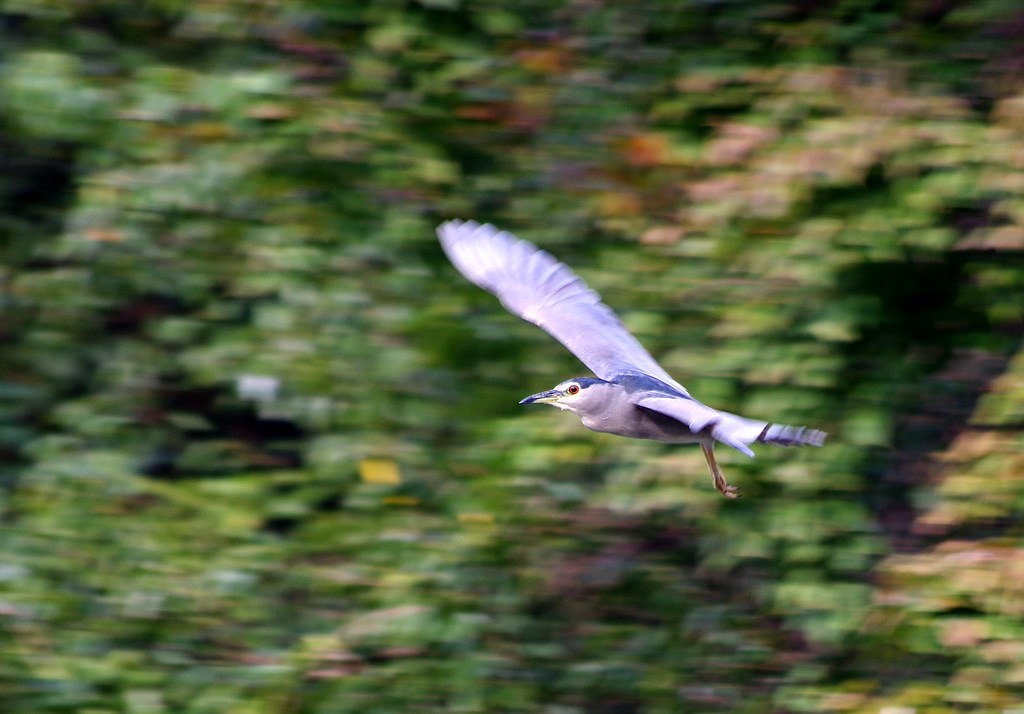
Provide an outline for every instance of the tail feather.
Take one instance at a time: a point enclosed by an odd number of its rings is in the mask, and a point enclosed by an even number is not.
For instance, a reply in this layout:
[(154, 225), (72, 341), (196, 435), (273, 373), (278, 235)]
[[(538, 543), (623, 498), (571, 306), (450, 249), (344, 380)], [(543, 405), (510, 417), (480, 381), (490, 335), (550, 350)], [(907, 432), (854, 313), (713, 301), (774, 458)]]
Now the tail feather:
[(693, 434), (707, 432), (715, 440), (736, 449), (753, 458), (754, 454), (748, 445), (757, 442), (784, 446), (807, 445), (821, 446), (827, 436), (824, 432), (802, 426), (792, 426), (765, 422), (713, 409), (691, 398), (681, 398), (659, 395), (655, 396), (644, 396), (635, 402), (637, 406), (669, 416), (687, 425)]
[(820, 446), (824, 443), (827, 433), (804, 426), (793, 426), (753, 420), (723, 412), (722, 417), (711, 429), (711, 435), (718, 441), (732, 447), (749, 456), (754, 455), (747, 445), (756, 442), (788, 447), (805, 445)]
[(791, 426), (782, 424), (768, 423), (756, 440), (761, 442), (781, 446), (795, 446), (806, 445), (821, 446), (824, 442), (827, 435), (825, 432), (803, 426)]

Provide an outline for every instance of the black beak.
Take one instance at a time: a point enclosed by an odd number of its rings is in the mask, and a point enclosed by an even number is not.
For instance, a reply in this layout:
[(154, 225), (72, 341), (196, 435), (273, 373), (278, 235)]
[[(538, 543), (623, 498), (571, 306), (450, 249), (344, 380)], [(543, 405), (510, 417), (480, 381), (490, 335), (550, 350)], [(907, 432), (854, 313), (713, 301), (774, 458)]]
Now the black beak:
[(553, 389), (531, 395), (523, 399), (519, 403), (520, 405), (533, 403), (537, 402), (542, 403), (547, 403), (555, 400), (562, 394), (558, 391)]

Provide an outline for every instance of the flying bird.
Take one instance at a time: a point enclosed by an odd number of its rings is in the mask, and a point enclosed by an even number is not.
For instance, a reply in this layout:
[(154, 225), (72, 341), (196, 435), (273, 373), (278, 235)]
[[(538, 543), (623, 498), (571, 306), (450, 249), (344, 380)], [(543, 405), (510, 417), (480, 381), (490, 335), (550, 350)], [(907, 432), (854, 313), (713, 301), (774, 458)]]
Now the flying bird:
[(473, 283), (497, 296), (506, 310), (542, 328), (562, 344), (596, 375), (570, 378), (547, 390), (524, 398), (519, 404), (542, 403), (575, 413), (588, 429), (622, 436), (678, 444), (700, 443), (716, 489), (728, 498), (736, 498), (738, 490), (726, 481), (715, 459), (713, 448), (719, 441), (753, 458), (749, 445), (758, 442), (783, 446), (822, 445), (827, 435), (823, 431), (755, 420), (712, 408), (697, 400), (664, 370), (586, 283), (549, 253), (494, 226), (470, 221), (452, 220), (439, 225), (437, 233), (444, 252), (460, 273)]

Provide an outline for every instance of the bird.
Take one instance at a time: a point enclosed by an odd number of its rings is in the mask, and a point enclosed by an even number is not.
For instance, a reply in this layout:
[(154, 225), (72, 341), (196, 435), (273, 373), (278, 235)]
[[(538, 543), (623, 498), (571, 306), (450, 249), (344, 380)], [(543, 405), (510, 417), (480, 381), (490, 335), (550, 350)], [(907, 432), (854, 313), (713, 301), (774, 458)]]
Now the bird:
[(454, 219), (442, 223), (436, 230), (442, 249), (454, 266), (467, 280), (495, 295), (509, 312), (542, 328), (575, 355), (595, 376), (570, 377), (550, 389), (522, 398), (520, 404), (546, 404), (577, 415), (585, 427), (594, 431), (673, 444), (700, 444), (715, 487), (724, 497), (736, 498), (739, 490), (725, 480), (714, 454), (715, 443), (724, 444), (752, 458), (755, 454), (748, 445), (758, 442), (780, 446), (823, 445), (827, 433), (820, 430), (753, 419), (715, 409), (697, 400), (653, 358), (593, 289), (564, 264), (544, 250), (490, 224)]

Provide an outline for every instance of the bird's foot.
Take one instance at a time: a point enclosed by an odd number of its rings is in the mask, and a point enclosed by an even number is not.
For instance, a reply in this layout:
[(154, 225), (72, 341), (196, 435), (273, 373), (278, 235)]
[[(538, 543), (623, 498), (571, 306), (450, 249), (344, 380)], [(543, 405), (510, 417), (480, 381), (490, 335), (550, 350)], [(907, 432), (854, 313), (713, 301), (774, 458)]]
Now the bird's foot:
[(713, 452), (713, 445), (701, 444), (702, 449), (708, 464), (713, 479), (714, 487), (724, 496), (732, 499), (739, 498), (738, 489), (727, 482), (718, 465)]
[(715, 488), (724, 496), (728, 498), (734, 499), (739, 497), (738, 488), (729, 484), (723, 479), (715, 481)]

